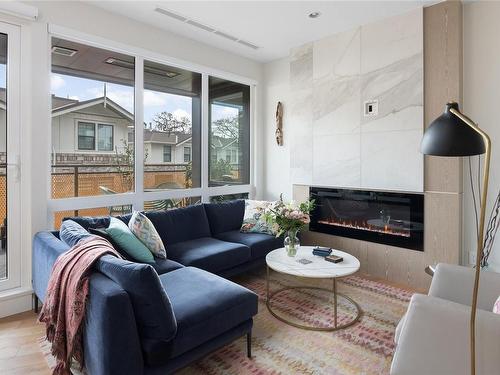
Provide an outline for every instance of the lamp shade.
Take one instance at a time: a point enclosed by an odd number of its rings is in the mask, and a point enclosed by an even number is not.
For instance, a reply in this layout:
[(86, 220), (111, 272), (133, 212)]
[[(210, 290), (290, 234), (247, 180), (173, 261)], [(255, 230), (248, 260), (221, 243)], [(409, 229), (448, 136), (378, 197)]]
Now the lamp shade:
[(426, 155), (455, 157), (479, 155), (485, 153), (485, 145), (482, 136), (466, 123), (450, 111), (452, 108), (459, 111), (459, 105), (453, 102), (446, 105), (445, 112), (433, 121), (429, 126), (424, 133), (421, 144), (421, 152)]

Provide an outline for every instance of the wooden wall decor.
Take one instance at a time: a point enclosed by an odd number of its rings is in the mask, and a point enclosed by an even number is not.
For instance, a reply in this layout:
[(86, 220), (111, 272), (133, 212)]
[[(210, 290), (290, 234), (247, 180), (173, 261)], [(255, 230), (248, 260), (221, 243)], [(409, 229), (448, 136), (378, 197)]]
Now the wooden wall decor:
[(277, 102), (276, 115), (276, 129), (275, 133), (276, 139), (278, 146), (283, 146), (283, 107), (281, 102)]

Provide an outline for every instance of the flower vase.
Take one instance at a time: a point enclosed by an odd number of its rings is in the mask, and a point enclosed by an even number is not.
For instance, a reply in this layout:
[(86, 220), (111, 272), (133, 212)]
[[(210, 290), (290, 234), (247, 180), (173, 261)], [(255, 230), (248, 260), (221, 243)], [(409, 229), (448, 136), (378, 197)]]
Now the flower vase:
[(284, 240), (284, 247), (288, 256), (293, 257), (296, 255), (298, 250), (300, 246), (300, 242), (297, 236), (298, 232), (298, 230), (291, 230), (287, 232), (287, 235)]

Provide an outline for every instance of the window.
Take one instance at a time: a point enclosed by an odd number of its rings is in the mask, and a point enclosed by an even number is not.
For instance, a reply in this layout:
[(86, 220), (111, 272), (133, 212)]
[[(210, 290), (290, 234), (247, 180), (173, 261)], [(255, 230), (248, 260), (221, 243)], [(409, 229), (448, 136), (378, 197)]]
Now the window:
[[(202, 77), (199, 73), (145, 60), (144, 65), (144, 121), (145, 125), (144, 134), (144, 187), (146, 191), (201, 188), (201, 85)], [(165, 143), (172, 144), (169, 152)], [(171, 164), (161, 164), (167, 161)]]
[(184, 162), (190, 162), (191, 160), (191, 148), (189, 147), (184, 147)]
[[(96, 140), (96, 136), (95, 131), (96, 124), (87, 122), (78, 121), (78, 150), (95, 151)], [(97, 124), (97, 144), (98, 146), (97, 151), (113, 151), (113, 126), (104, 124)]]
[[(209, 186), (250, 184), (250, 87), (245, 85), (213, 77), (209, 78), (209, 101), (210, 109), (209, 114), (210, 142)], [(236, 155), (240, 156), (237, 161)]]
[(95, 123), (78, 122), (78, 150), (95, 150)]
[(164, 145), (163, 148), (163, 162), (172, 162), (171, 155), (172, 146), (168, 145)]
[(128, 55), (75, 42), (58, 38), (52, 38), (52, 46), (77, 51), (71, 56), (63, 55), (53, 51), (51, 56), (52, 130), (52, 167), (51, 182), (53, 199), (87, 196), (100, 196), (134, 191), (134, 114), (135, 58)]
[(98, 124), (98, 150), (101, 151), (113, 151), (113, 125)]
[[(49, 212), (58, 226), (64, 213), (99, 215), (118, 214), (144, 209), (149, 210), (178, 207), (209, 201), (212, 196), (224, 195), (226, 199), (235, 194), (249, 195), (250, 185), (250, 86), (145, 59), (138, 53), (130, 55), (52, 36), (52, 61), (51, 67), (52, 119), (51, 175), (52, 198), (49, 202)], [(89, 200), (74, 198), (93, 195), (91, 203), (95, 208), (89, 209)], [(202, 118), (202, 107), (207, 110), (209, 116)], [(66, 48), (71, 54), (59, 53)], [(139, 65), (143, 71), (134, 71)], [(136, 108), (141, 118), (135, 116)]]

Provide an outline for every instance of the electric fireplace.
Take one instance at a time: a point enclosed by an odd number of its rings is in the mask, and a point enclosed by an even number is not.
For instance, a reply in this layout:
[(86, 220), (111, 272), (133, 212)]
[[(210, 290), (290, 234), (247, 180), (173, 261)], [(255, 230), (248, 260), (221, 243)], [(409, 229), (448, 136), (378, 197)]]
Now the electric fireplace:
[(423, 251), (424, 218), (423, 205), (424, 199), (423, 194), (358, 190), (334, 188), (310, 187), (310, 198), (315, 200), (316, 206), (311, 215), (310, 231), (330, 234), (401, 247), (415, 250)]

